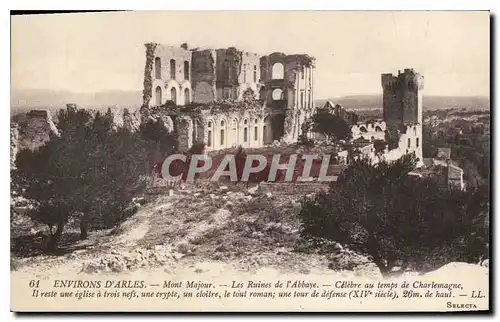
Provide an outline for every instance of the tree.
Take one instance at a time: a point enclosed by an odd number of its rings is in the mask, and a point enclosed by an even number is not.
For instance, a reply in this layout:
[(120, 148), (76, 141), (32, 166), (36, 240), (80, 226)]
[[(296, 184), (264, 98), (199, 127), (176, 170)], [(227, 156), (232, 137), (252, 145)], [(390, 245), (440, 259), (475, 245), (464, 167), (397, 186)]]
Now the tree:
[(374, 139), (373, 145), (375, 152), (376, 155), (380, 157), (383, 155), (387, 145), (387, 143), (383, 140), (376, 139), (375, 141)]
[(87, 110), (69, 108), (58, 113), (58, 125), (61, 135), (53, 138), (45, 145), (35, 151), (21, 151), (16, 162), (17, 167), (12, 178), (25, 189), (25, 197), (34, 201), (38, 207), (30, 214), (34, 219), (48, 225), (51, 233), (49, 250), (55, 250), (65, 225), (71, 217), (80, 217), (81, 239), (87, 238), (89, 224), (98, 227), (112, 227), (131, 214), (127, 209), (133, 197), (143, 191), (148, 183), (147, 179), (153, 165), (153, 160), (158, 147), (158, 142), (151, 140), (144, 140), (141, 133), (132, 133), (125, 129), (113, 130), (113, 117), (110, 110), (106, 114), (97, 113), (93, 115)]
[[(318, 238), (336, 241), (362, 253), (368, 254), (384, 276), (401, 273), (407, 268), (411, 267), (417, 270), (426, 270), (436, 268), (425, 266), (430, 263), (438, 266), (447, 261), (475, 261), (486, 253), (487, 231), (484, 225), (488, 212), (488, 194), (482, 189), (466, 192), (443, 186), (431, 179), (420, 179), (407, 175), (414, 167), (416, 161), (414, 155), (408, 155), (392, 163), (382, 161), (373, 166), (368, 159), (355, 160), (341, 175), (336, 187), (332, 186), (327, 193), (319, 194), (314, 198), (303, 199), (300, 215), (302, 222), (302, 236), (306, 238)], [(396, 265), (402, 268), (396, 272), (392, 271)], [(434, 253), (439, 255), (433, 259)]]
[(298, 137), (298, 144), (306, 146), (310, 146), (314, 145), (314, 140), (310, 139), (308, 136), (309, 132), (310, 132), (312, 127), (312, 123), (311, 120), (307, 120), (302, 124), (301, 129), (301, 133)]
[(247, 88), (242, 94), (242, 96), (243, 100), (247, 101), (251, 101), (255, 100), (256, 96), (255, 92), (250, 88)]
[(321, 110), (314, 114), (311, 119), (311, 123), (312, 131), (318, 133), (325, 135), (329, 139), (335, 142), (335, 143), (340, 140), (348, 140), (351, 136), (351, 131), (349, 125), (342, 118), (323, 110)]

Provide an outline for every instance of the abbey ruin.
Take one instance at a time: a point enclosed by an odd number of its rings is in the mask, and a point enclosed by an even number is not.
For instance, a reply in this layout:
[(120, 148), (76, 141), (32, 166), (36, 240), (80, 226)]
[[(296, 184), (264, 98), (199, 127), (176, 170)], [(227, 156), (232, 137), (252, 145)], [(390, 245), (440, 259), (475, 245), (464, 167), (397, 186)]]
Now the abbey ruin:
[[(195, 142), (204, 142), (208, 151), (218, 150), (239, 146), (246, 148), (259, 148), (277, 141), (292, 143), (296, 142), (305, 121), (315, 113), (314, 94), (314, 58), (306, 54), (287, 55), (277, 52), (264, 56), (239, 50), (233, 47), (225, 49), (190, 49), (185, 45), (177, 47), (148, 43), (146, 49), (142, 113), (143, 121), (149, 119), (162, 120), (166, 126), (177, 132), (180, 150), (188, 150)], [(383, 120), (368, 123), (358, 122), (355, 113), (346, 111), (343, 107), (328, 101), (324, 106), (343, 119), (351, 126), (352, 138), (358, 142), (365, 142), (360, 149), (364, 154), (373, 155), (373, 141), (384, 140), (388, 145), (385, 155), (386, 159), (395, 160), (404, 154), (415, 152), (417, 159), (422, 160), (422, 101), (423, 77), (412, 69), (406, 69), (396, 75), (382, 73), (383, 101)]]
[(314, 58), (304, 54), (287, 55), (283, 53), (274, 53), (264, 56), (242, 51), (232, 47), (225, 49), (188, 49), (186, 45), (178, 47), (149, 43), (146, 45), (146, 54), (142, 114), (148, 117), (161, 118), (178, 132), (180, 150), (188, 149), (194, 142), (205, 142), (208, 151), (228, 148), (240, 145), (245, 148), (258, 148), (279, 140), (291, 143), (296, 141), (301, 130), (301, 124), (314, 113), (313, 81), (314, 77)]

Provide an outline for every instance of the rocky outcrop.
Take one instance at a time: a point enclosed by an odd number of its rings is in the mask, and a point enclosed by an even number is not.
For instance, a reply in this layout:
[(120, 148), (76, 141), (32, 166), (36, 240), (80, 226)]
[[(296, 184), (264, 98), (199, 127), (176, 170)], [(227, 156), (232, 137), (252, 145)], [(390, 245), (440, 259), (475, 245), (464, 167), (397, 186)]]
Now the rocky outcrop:
[(10, 160), (11, 168), (14, 168), (17, 154), (19, 147), (19, 127), (17, 123), (11, 123), (10, 134), (10, 138), (11, 142), (10, 146), (11, 156)]
[[(11, 128), (10, 132), (11, 142), (11, 168), (15, 168), (15, 161), (18, 152), (25, 149), (35, 150), (42, 146), (53, 137), (61, 135), (51, 116), (50, 111), (46, 110), (32, 110), (24, 115), (18, 116), (15, 120), (11, 121)], [(130, 109), (115, 107), (110, 107), (106, 113), (110, 113), (113, 120), (112, 128), (116, 130), (120, 128), (124, 128), (132, 132), (138, 131), (140, 127), (142, 119), (141, 113), (139, 109)], [(165, 126), (171, 131), (173, 131), (173, 122), (169, 117), (164, 120)], [(103, 113), (96, 110), (90, 110), (91, 119), (98, 113)], [(67, 104), (67, 108), (79, 108), (74, 104)]]
[(33, 110), (25, 114), (27, 115), (16, 124), (15, 123), (11, 124), (11, 146), (15, 145), (15, 149), (11, 150), (14, 154), (10, 158), (15, 160), (15, 154), (19, 151), (25, 149), (35, 150), (46, 143), (53, 136), (58, 136), (59, 132), (52, 120), (50, 112), (47, 110)]
[(113, 129), (124, 128), (132, 132), (139, 130), (141, 122), (141, 115), (139, 110), (120, 109), (120, 108), (115, 107), (108, 110), (112, 113), (113, 121)]

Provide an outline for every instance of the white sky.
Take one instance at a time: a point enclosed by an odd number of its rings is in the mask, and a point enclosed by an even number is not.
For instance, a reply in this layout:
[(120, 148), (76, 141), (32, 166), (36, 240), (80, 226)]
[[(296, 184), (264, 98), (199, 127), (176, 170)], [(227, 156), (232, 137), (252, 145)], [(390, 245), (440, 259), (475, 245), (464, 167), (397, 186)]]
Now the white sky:
[(36, 88), (90, 92), (109, 90), (142, 90), (145, 56), (144, 42), (155, 42), (176, 45), (186, 42), (192, 47), (224, 48), (234, 46), (241, 50), (267, 54), (278, 51), (290, 54), (307, 53), (316, 57), (315, 96), (321, 98), (349, 95), (381, 93), (380, 74), (386, 72), (397, 73), (398, 69), (413, 68), (425, 76), (425, 93), (432, 95), (473, 95), (490, 96), (490, 49), (489, 12), (361, 12), (303, 11), (273, 12), (269, 11), (211, 12), (142, 12), (66, 14), (58, 15), (13, 16), (11, 37), (12, 89)]

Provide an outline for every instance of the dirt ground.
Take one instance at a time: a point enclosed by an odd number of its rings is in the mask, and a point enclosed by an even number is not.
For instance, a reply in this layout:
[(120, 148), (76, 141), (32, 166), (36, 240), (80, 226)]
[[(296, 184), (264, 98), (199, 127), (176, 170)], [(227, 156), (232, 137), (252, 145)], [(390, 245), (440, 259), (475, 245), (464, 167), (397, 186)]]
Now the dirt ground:
[[(332, 271), (328, 267), (332, 261), (344, 261), (349, 274), (379, 275), (378, 269), (365, 258), (341, 247), (332, 252), (324, 254), (307, 250), (299, 239), (299, 222), (296, 216), (300, 208), (299, 200), (304, 195), (295, 190), (287, 189), (287, 184), (260, 184), (247, 187), (245, 183), (221, 185), (211, 182), (204, 181), (191, 184), (185, 184), (169, 195), (168, 191), (150, 198), (149, 202), (140, 207), (137, 213), (118, 227), (110, 230), (91, 231), (87, 240), (79, 241), (77, 225), (69, 225), (62, 243), (62, 253), (56, 256), (37, 253), (19, 255), (24, 236), (27, 230), (18, 228), (30, 224), (25, 222), (12, 228), (14, 241), (11, 266), (17, 273), (32, 273), (36, 275), (44, 275), (81, 272), (91, 274), (111, 273), (161, 268), (170, 272), (191, 267), (195, 270), (205, 270), (197, 266), (223, 265), (238, 271), (253, 272), (263, 268), (270, 268), (284, 273), (289, 272), (305, 274)], [(308, 189), (312, 191), (320, 188), (312, 185)], [(38, 225), (33, 232), (44, 227)]]

